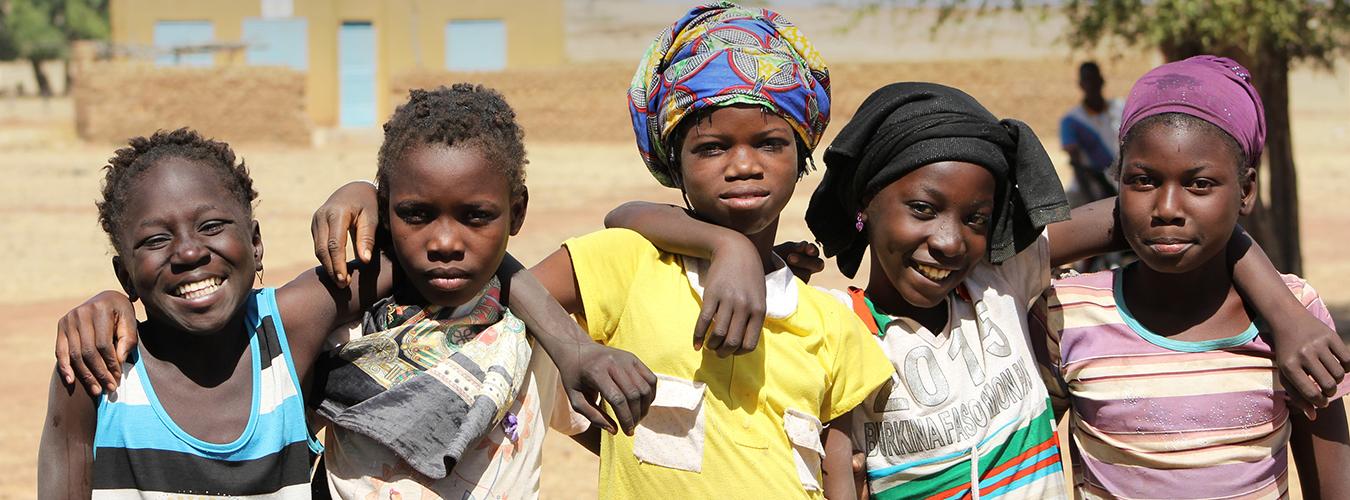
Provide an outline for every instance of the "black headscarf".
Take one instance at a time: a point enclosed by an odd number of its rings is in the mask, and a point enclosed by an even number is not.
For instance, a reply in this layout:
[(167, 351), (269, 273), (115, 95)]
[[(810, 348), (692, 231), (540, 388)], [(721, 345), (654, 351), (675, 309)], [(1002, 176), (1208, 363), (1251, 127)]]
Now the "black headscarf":
[(824, 153), (826, 172), (806, 211), (806, 222), (828, 256), (835, 256), (840, 270), (849, 277), (855, 276), (868, 243), (865, 235), (855, 225), (863, 200), (906, 174), (925, 165), (946, 161), (960, 161), (980, 165), (991, 171), (996, 181), (995, 204), (989, 237), (988, 261), (999, 264), (1034, 242), (1046, 224), (1068, 219), (1069, 209), (1063, 189), (1049, 157), (1029, 126), (1014, 119), (998, 120), (972, 97), (957, 89), (937, 84), (908, 82), (888, 85), (870, 95)]

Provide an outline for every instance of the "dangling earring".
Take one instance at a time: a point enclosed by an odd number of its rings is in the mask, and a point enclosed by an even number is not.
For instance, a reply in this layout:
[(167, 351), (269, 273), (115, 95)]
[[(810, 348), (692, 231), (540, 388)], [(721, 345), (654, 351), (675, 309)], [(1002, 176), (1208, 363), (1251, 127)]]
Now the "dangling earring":
[(260, 262), (257, 267), (256, 276), (259, 285), (263, 284), (264, 272), (263, 266)]
[(857, 232), (862, 232), (864, 228), (864, 218), (863, 214), (860, 210), (856, 217), (855, 228)]

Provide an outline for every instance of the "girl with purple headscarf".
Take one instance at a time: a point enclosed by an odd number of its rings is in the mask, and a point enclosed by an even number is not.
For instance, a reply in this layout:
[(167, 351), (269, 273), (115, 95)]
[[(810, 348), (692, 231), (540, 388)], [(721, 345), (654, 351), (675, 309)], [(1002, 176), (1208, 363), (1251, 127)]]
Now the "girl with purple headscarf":
[[(1059, 407), (1070, 406), (1075, 488), (1083, 498), (1281, 498), (1289, 496), (1287, 448), (1292, 447), (1305, 497), (1343, 498), (1349, 494), (1350, 441), (1343, 402), (1337, 398), (1314, 420), (1290, 410), (1273, 358), (1268, 325), (1235, 286), (1228, 252), (1238, 217), (1251, 211), (1257, 187), (1256, 171), (1266, 134), (1262, 104), (1246, 69), (1228, 58), (1200, 56), (1156, 67), (1137, 82), (1128, 97), (1121, 131), (1119, 231), (1140, 259), (1127, 267), (1059, 280), (1047, 295), (1049, 340), (1037, 352), (1058, 383), (1048, 384)], [(1296, 276), (1284, 275), (1283, 285), (1315, 317), (1331, 327), (1331, 316), (1313, 288)]]

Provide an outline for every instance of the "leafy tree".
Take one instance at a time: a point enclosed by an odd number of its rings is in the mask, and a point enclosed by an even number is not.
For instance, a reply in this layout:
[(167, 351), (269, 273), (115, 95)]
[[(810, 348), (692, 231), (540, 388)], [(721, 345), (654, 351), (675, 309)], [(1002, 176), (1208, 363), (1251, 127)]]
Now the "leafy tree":
[(0, 0), (0, 60), (27, 59), (32, 66), (40, 95), (51, 95), (51, 85), (41, 66), (41, 62), (67, 58), (70, 40), (106, 39), (108, 35), (108, 0)]
[(1067, 42), (1076, 49), (1092, 49), (1107, 41), (1122, 41), (1131, 46), (1158, 49), (1167, 60), (1177, 60), (1205, 53), (1232, 57), (1248, 67), (1265, 106), (1268, 127), (1265, 154), (1269, 171), (1268, 204), (1259, 202), (1256, 212), (1243, 224), (1259, 239), (1277, 267), (1285, 272), (1302, 273), (1297, 186), (1290, 131), (1288, 77), (1292, 63), (1308, 60), (1329, 67), (1338, 55), (1350, 47), (1350, 3), (1346, 0), (1064, 0), (1057, 6), (1034, 0), (938, 0), (942, 20), (958, 19), (971, 12), (967, 7), (977, 7), (976, 14), (1008, 7), (1020, 10), (1034, 3), (1037, 10), (1058, 9), (1068, 20)]

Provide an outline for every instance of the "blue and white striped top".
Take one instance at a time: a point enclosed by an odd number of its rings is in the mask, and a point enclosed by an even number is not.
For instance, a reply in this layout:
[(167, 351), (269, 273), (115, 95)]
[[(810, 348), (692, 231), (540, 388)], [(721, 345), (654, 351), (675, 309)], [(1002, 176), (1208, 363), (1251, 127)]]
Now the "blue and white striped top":
[(252, 406), (248, 423), (237, 440), (224, 444), (205, 442), (190, 435), (170, 418), (155, 394), (138, 351), (129, 356), (118, 390), (99, 398), (92, 473), (93, 499), (193, 497), (310, 498), (310, 466), (312, 456), (323, 448), (309, 435), (301, 392), (272, 288), (253, 290), (245, 323), (251, 327), (249, 343), (252, 362)]

